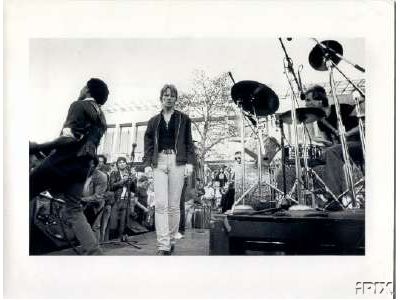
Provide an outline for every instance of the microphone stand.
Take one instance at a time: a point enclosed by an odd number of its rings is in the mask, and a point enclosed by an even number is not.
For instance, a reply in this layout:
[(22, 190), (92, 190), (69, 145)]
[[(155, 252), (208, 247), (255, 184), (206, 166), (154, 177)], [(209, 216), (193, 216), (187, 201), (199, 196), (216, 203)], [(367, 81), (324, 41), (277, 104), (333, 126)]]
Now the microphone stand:
[(291, 73), (298, 87), (299, 91), (302, 91), (293, 68), (293, 63), (288, 55), (285, 47), (280, 37), (279, 40), (285, 55), (285, 59), (287, 63), (284, 67), (286, 76), (287, 76), (292, 92), (292, 103), (291, 116), (295, 139), (295, 163), (296, 179), (294, 185), (296, 189), (296, 193), (299, 204), (304, 204), (304, 200), (301, 189), (301, 184), (298, 183), (301, 182), (300, 173), (300, 166), (301, 168), (299, 157), (299, 145), (298, 140), (297, 121), (296, 106), (295, 108), (296, 95), (290, 80), (289, 79), (287, 69)]
[[(356, 64), (352, 63), (348, 59), (344, 58), (341, 54), (321, 43), (316, 39), (312, 38), (325, 52), (329, 51), (333, 53), (337, 56), (342, 60), (353, 66), (353, 67), (362, 72), (365, 73), (365, 69)], [(360, 90), (358, 86), (353, 83), (351, 79), (350, 79), (338, 68), (337, 64), (335, 64), (331, 59), (331, 64), (348, 82), (350, 84), (361, 94), (364, 99), (365, 99), (365, 94)]]
[(325, 49), (326, 50), (330, 50), (328, 51), (332, 52), (342, 60), (353, 66), (353, 67), (362, 72), (365, 73), (365, 69), (360, 66), (359, 65), (354, 63), (347, 59), (342, 55), (329, 47), (325, 45), (320, 43), (316, 38), (310, 38), (313, 40), (321, 47)]

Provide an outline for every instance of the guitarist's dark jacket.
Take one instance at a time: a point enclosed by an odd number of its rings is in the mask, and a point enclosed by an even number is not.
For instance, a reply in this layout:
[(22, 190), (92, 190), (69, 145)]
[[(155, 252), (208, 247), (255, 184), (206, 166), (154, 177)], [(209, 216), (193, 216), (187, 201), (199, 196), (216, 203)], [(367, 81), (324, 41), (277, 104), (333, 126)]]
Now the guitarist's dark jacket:
[(70, 185), (77, 185), (74, 188), (74, 194), (79, 193), (78, 189), (82, 189), (91, 167), (91, 161), (96, 159), (96, 150), (102, 137), (106, 130), (106, 121), (103, 113), (93, 98), (75, 101), (70, 106), (66, 120), (60, 137), (50, 144), (49, 148), (53, 149), (40, 165), (33, 169), (30, 174), (30, 199), (42, 191), (47, 189), (51, 189), (63, 191)]

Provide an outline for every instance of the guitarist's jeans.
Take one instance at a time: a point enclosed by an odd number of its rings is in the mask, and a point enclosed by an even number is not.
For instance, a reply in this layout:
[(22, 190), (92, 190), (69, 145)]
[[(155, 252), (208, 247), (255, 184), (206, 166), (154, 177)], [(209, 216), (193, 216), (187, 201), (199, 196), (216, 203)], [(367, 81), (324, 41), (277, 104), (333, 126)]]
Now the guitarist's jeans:
[[(325, 173), (324, 180), (326, 184), (337, 197), (344, 192), (345, 192), (347, 188), (345, 179), (344, 168), (344, 162), (341, 144), (337, 144), (326, 149), (326, 158)], [(364, 167), (364, 161), (361, 144), (359, 141), (348, 141), (347, 143), (350, 157), (351, 161), (360, 166)]]
[(185, 166), (176, 165), (176, 155), (159, 153), (158, 158), (157, 167), (153, 170), (154, 176), (155, 208), (155, 223), (157, 238), (157, 246), (159, 250), (170, 251), (171, 245), (175, 243), (175, 236), (178, 231), (180, 218), (180, 199), (184, 182), (184, 176)]
[(90, 162), (86, 159), (79, 159), (75, 156), (73, 157), (57, 153), (53, 154), (48, 157), (30, 173), (30, 200), (37, 196), (42, 192), (50, 189), (63, 194), (63, 198), (65, 201), (65, 213), (66, 219), (79, 242), (81, 246), (81, 254), (86, 255), (96, 255), (101, 254), (98, 242), (83, 212), (83, 208), (81, 204), (81, 197), (90, 166)]

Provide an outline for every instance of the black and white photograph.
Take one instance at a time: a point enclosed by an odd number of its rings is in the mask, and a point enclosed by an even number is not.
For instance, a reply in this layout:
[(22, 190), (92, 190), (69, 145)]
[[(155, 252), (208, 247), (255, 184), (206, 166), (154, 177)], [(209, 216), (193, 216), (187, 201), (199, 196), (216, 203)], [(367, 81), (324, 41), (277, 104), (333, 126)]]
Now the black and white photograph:
[(365, 43), (363, 39), (299, 38), (288, 37), (272, 39), (166, 39), (108, 40), (30, 39), (30, 76), (33, 103), (52, 112), (48, 118), (41, 115), (32, 118), (30, 150), (30, 255), (41, 255), (313, 255), (361, 255), (365, 254), (365, 155)]
[[(215, 5), (202, 1), (137, 2), (133, 1), (61, 1), (55, 4), (7, 1), (5, 52), (5, 149), (7, 196), (15, 193), (4, 202), (5, 295), (9, 297), (28, 297), (243, 298), (366, 297), (393, 298), (395, 294), (394, 118), (394, 19), (373, 27), (361, 13), (369, 9), (372, 17), (380, 21), (383, 15), (393, 17), (393, 3), (350, 2), (348, 9), (338, 1), (324, 5), (316, 1), (249, 2), (235, 1), (217, 1)], [(89, 286), (84, 270), (104, 286), (62, 291), (79, 281), (79, 286)], [(33, 281), (35, 276), (48, 283), (49, 289), (39, 290)], [(303, 14), (305, 22), (298, 28), (291, 16)], [(29, 284), (17, 288), (21, 271)], [(384, 26), (390, 34), (380, 37), (377, 29)], [(50, 276), (37, 275), (46, 266)], [(24, 22), (17, 17), (31, 13)], [(225, 278), (219, 289), (218, 278)]]

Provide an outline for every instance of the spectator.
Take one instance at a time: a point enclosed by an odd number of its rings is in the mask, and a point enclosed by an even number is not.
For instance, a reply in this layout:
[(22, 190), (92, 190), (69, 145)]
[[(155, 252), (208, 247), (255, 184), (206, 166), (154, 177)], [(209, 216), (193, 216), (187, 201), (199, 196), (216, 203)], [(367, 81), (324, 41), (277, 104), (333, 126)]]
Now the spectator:
[(98, 160), (98, 164), (97, 169), (108, 175), (111, 171), (110, 165), (109, 167), (107, 164), (107, 160), (106, 156), (102, 155), (97, 155)]
[(110, 176), (110, 190), (114, 192), (114, 199), (115, 201), (112, 210), (112, 221), (114, 229), (116, 224), (118, 228), (118, 236), (121, 241), (127, 241), (127, 237), (128, 238), (126, 225), (130, 210), (132, 205), (131, 200), (134, 201), (132, 193), (134, 193), (136, 184), (135, 179), (132, 175), (130, 170), (127, 164), (126, 158), (120, 156), (117, 160), (117, 171), (113, 171)]
[(105, 202), (105, 196), (107, 189), (108, 183), (108, 179), (106, 174), (105, 174), (97, 168), (94, 168), (91, 172), (85, 183), (82, 196), (82, 201), (85, 206), (84, 212), (87, 217), (91, 216), (92, 219), (91, 222), (88, 220), (96, 237), (99, 242), (101, 241), (101, 222), (103, 210)]

